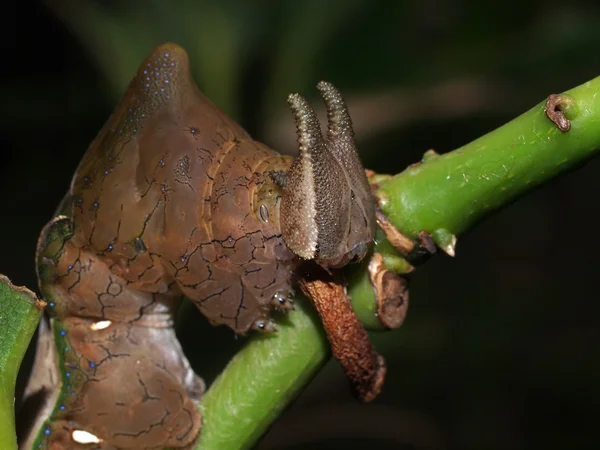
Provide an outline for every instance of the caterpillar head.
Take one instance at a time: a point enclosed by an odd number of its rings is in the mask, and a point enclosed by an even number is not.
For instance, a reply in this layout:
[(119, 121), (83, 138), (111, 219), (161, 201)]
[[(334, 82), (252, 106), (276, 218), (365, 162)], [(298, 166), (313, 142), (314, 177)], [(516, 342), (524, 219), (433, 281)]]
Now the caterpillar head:
[(341, 95), (334, 86), (326, 82), (321, 82), (316, 86), (326, 104), (328, 115), (328, 128), (326, 137), (323, 136), (315, 112), (304, 98), (297, 94), (289, 95), (288, 102), (294, 114), (298, 134), (299, 152), (287, 173), (281, 201), (281, 227), (283, 239), (290, 250), (303, 259), (314, 260), (323, 267), (338, 268), (355, 261), (359, 261), (365, 256), (373, 239), (375, 223), (374, 203), (365, 171), (358, 156), (350, 116)]

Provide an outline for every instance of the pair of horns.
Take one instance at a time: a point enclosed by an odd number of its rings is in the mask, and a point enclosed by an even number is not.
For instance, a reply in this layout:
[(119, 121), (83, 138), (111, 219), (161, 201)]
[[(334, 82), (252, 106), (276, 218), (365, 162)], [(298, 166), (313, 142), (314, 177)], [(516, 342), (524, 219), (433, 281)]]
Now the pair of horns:
[[(313, 109), (303, 97), (298, 94), (289, 95), (288, 102), (295, 117), (299, 147), (299, 154), (286, 174), (286, 183), (283, 190), (281, 206), (281, 225), (283, 238), (289, 248), (297, 255), (305, 259), (316, 259), (327, 265), (337, 263), (357, 245), (353, 240), (360, 235), (359, 228), (370, 228), (371, 219), (358, 216), (370, 215), (370, 209), (357, 204), (367, 200), (369, 189), (365, 173), (356, 150), (351, 119), (341, 95), (333, 85), (322, 81), (317, 87), (327, 107), (328, 119), (327, 138), (323, 137), (318, 119)], [(371, 240), (370, 230), (365, 230), (365, 241)]]
[[(332, 140), (345, 139), (353, 143), (354, 136), (351, 119), (344, 101), (338, 90), (329, 82), (322, 81), (317, 84), (317, 88), (321, 95), (326, 105), (328, 117), (328, 138)], [(294, 115), (296, 122), (300, 147), (300, 155), (304, 152), (310, 152), (312, 148), (323, 144), (323, 138), (319, 122), (313, 109), (303, 97), (297, 94), (290, 94), (288, 98), (288, 103)]]

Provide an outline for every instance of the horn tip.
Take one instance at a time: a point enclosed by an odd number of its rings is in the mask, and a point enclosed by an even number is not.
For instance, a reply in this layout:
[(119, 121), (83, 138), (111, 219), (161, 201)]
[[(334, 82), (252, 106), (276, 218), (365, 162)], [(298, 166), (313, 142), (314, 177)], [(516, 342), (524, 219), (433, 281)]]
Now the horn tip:
[(291, 93), (293, 94), (289, 94), (287, 100), (289, 105), (294, 109), (300, 109), (306, 102), (302, 96), (300, 94), (296, 93)]
[(317, 89), (320, 93), (323, 98), (327, 101), (337, 98), (341, 98), (341, 94), (339, 92), (332, 83), (325, 81), (320, 81), (317, 85)]

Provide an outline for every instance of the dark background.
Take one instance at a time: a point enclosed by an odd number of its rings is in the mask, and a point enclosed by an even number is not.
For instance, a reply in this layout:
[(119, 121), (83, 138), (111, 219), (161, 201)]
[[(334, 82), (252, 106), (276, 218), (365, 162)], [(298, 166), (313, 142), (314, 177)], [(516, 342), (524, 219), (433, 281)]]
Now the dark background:
[[(454, 2), (449, 0), (304, 2), (248, 1), (55, 1), (44, 4), (35, 1), (5, 2), (0, 17), (2, 80), (0, 84), (0, 190), (2, 194), (0, 270), (18, 284), (36, 287), (33, 259), (37, 235), (57, 206), (86, 147), (104, 123), (145, 54), (163, 40), (177, 41), (188, 50), (200, 88), (255, 136), (280, 151), (294, 151), (295, 135), (285, 100), (288, 93), (298, 91), (317, 102), (314, 86), (321, 78), (334, 82), (345, 95), (355, 122), (364, 164), (377, 171), (395, 173), (419, 159), (427, 148), (445, 153), (505, 123), (551, 94), (573, 87), (600, 74), (600, 9), (595, 1), (505, 1), (496, 6), (479, 1)], [(600, 413), (600, 305), (598, 301), (598, 190), (600, 161), (592, 161), (584, 167), (555, 180), (511, 205), (459, 240), (456, 259), (438, 255), (412, 275), (410, 313), (402, 329), (372, 337), (390, 365), (384, 393), (372, 404), (361, 405), (351, 398), (341, 369), (332, 362), (263, 440), (259, 448), (597, 449)], [(210, 382), (240, 343), (228, 330), (212, 330), (198, 313), (185, 321), (180, 334), (197, 371)]]

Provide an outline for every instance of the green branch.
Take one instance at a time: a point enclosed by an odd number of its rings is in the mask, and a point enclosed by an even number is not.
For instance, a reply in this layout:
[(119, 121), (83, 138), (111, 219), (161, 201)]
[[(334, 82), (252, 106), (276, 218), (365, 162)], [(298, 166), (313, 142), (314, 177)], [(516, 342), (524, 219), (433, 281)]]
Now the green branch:
[[(592, 156), (600, 147), (600, 77), (564, 93), (562, 108), (571, 125), (570, 131), (562, 132), (546, 115), (544, 102), (502, 127), (444, 156), (428, 154), (420, 165), (412, 167), (395, 176), (382, 179), (378, 193), (382, 210), (402, 234), (416, 240), (421, 231), (430, 232), (437, 243), (451, 254), (454, 249), (454, 237), (468, 230), (476, 221), (534, 187)], [(279, 326), (279, 333), (272, 337), (254, 337), (231, 361), (203, 398), (204, 427), (196, 448), (204, 450), (248, 448), (253, 446), (269, 425), (312, 378), (328, 357), (327, 344), (317, 319), (308, 307), (303, 306), (289, 316), (288, 322)], [(355, 295), (353, 302), (358, 314), (375, 326), (372, 319), (374, 296), (372, 291), (365, 287), (366, 274), (354, 277), (350, 292)]]
[(571, 122), (570, 131), (562, 132), (545, 114), (545, 102), (540, 103), (524, 114), (494, 131), (450, 153), (440, 156), (426, 156), (422, 163), (380, 183), (379, 195), (381, 208), (390, 220), (404, 235), (415, 238), (421, 230), (430, 232), (440, 247), (447, 246), (452, 235), (460, 235), (466, 231), (477, 221), (527, 191), (591, 157), (600, 147), (600, 76), (561, 95), (565, 102), (565, 115)]
[(257, 335), (239, 352), (233, 358), (202, 399), (201, 409), (203, 425), (196, 448), (204, 450), (215, 449), (242, 449), (251, 447), (257, 441), (270, 425), (309, 383), (329, 357), (330, 352), (327, 340), (317, 315), (305, 299), (298, 299), (296, 303), (296, 311), (286, 316), (285, 320), (279, 322), (277, 335)]
[(21, 362), (40, 319), (45, 303), (38, 300), (32, 292), (24, 288), (13, 286), (5, 276), (0, 275), (0, 407), (0, 449), (17, 449), (14, 414), (15, 384)]

